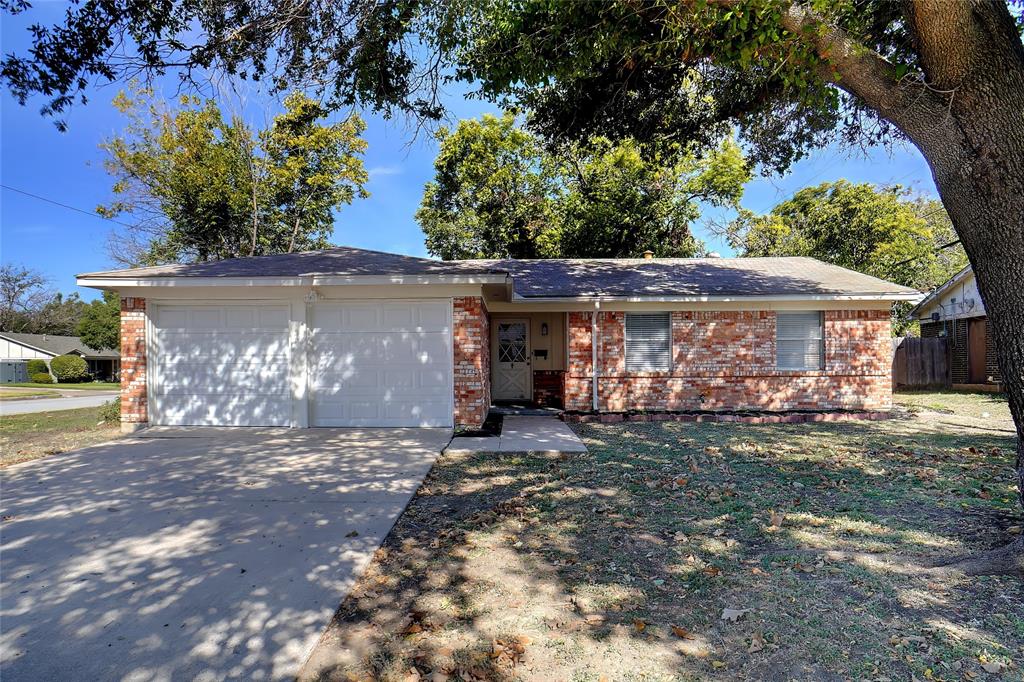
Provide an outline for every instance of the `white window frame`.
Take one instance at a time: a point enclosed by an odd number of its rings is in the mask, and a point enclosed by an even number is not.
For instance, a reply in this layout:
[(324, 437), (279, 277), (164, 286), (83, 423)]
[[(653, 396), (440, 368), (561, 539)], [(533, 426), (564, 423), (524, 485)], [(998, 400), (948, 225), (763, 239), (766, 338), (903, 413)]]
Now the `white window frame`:
[[(824, 350), (825, 344), (824, 321), (824, 315), (822, 311), (776, 312), (776, 368), (780, 370), (799, 371), (819, 371), (824, 369)], [(808, 364), (796, 365), (783, 365), (783, 354), (780, 352), (783, 342), (799, 342), (806, 345), (809, 341), (817, 341), (817, 362), (812, 365)], [(817, 327), (807, 324), (808, 333), (800, 336), (792, 335), (783, 336), (781, 320), (785, 317), (800, 317), (809, 322), (812, 316), (817, 316)]]
[[(671, 371), (672, 355), (672, 321), (670, 312), (647, 312), (643, 313), (626, 313), (624, 324), (625, 354), (626, 373), (639, 372), (666, 372)], [(631, 339), (630, 328), (630, 318), (647, 318), (648, 324), (657, 318), (664, 318), (665, 347), (664, 351), (657, 351), (645, 350), (644, 358), (655, 352), (664, 352), (664, 357), (662, 363), (646, 362), (638, 358), (638, 362), (644, 362), (643, 366), (631, 366), (631, 354), (635, 353), (634, 346), (639, 339)], [(650, 342), (649, 338), (642, 342)]]

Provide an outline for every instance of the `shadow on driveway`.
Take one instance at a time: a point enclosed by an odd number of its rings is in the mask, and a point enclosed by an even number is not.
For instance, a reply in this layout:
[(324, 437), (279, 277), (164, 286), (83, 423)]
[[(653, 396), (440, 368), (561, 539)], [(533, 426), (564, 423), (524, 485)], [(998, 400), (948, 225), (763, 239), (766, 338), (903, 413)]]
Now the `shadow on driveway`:
[(3, 472), (2, 543), (0, 550), (3, 595), (0, 676), (6, 681), (31, 679), (272, 679), (293, 677), (339, 603), (407, 503), (451, 434), (443, 429), (202, 429), (154, 429), (124, 440), (10, 468)]

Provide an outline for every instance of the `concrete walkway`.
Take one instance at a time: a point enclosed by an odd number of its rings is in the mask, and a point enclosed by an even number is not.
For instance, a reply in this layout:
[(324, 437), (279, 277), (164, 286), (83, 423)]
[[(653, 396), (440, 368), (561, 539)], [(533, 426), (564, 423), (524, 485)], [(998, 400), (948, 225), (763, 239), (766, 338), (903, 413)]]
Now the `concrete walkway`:
[(446, 451), (473, 452), (520, 452), (524, 451), (543, 452), (586, 452), (587, 448), (569, 427), (563, 422), (554, 416), (504, 416), (500, 436), (458, 438), (453, 439)]
[(349, 588), (371, 558), (451, 435), (445, 429), (199, 429), (151, 429), (126, 439), (4, 469), (2, 498), (0, 678), (7, 682), (22, 680), (252, 680), (293, 679)]
[(113, 399), (120, 394), (116, 391), (83, 391), (79, 390), (68, 396), (71, 391), (65, 392), (65, 396), (61, 397), (29, 398), (21, 398), (13, 400), (0, 400), (0, 416), (72, 409), (88, 407), (97, 407)]

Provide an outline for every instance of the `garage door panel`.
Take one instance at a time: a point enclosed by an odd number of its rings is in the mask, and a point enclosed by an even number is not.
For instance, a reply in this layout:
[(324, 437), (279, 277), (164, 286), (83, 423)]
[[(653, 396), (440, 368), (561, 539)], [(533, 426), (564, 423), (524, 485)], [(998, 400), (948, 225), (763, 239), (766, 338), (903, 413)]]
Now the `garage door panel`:
[(152, 393), (154, 423), (172, 425), (285, 426), (292, 424), (292, 396), (290, 380), (291, 350), (289, 338), (290, 307), (282, 304), (205, 304), (201, 305), (156, 305), (153, 310), (154, 346)]
[(450, 305), (446, 300), (425, 302), (391, 302), (324, 304), (315, 307), (310, 318), (310, 352), (311, 424), (319, 426), (450, 426), (452, 421)]
[(186, 396), (170, 396), (174, 400), (167, 403), (160, 412), (160, 424), (174, 426), (220, 426), (287, 425), (291, 419), (290, 402), (281, 400), (279, 396), (270, 396), (227, 393), (223, 394), (194, 394)]
[(409, 400), (385, 402), (375, 399), (352, 399), (338, 402), (325, 402), (316, 406), (311, 416), (317, 426), (333, 427), (394, 426), (446, 427), (451, 425), (451, 407), (437, 404), (425, 404), (419, 401)]

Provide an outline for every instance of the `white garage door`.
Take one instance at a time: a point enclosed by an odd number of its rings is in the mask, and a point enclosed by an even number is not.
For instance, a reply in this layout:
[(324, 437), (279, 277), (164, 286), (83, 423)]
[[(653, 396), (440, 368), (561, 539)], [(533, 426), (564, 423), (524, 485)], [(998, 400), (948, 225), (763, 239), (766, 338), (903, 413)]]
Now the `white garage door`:
[(310, 398), (310, 423), (314, 426), (424, 426), (447, 427), (453, 425), (452, 359), (450, 301), (424, 302), (318, 303), (311, 309), (309, 362)]
[(150, 369), (151, 423), (165, 425), (286, 426), (292, 424), (292, 401), (289, 380), (291, 354), (289, 340), (289, 306), (285, 304), (242, 305), (158, 305), (151, 311), (154, 351)]

